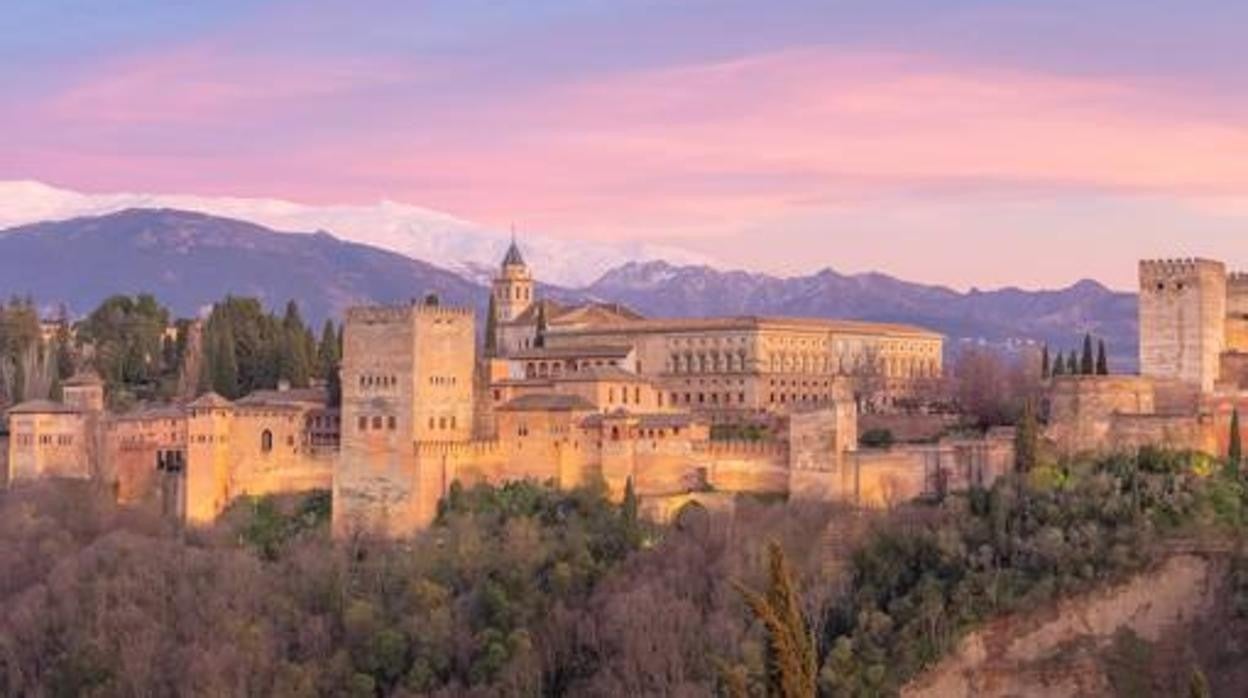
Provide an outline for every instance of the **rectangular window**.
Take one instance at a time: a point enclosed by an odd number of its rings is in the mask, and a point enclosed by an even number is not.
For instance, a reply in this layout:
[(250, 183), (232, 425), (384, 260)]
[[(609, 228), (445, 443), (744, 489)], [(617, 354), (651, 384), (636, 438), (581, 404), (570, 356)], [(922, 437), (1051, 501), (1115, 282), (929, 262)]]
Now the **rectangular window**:
[(396, 430), (397, 425), (396, 421), (396, 417), (392, 415), (387, 418), (387, 423), (388, 429), (392, 431)]
[(358, 430), (362, 432), (363, 431), (367, 430), (367, 417), (361, 415), (358, 419)]

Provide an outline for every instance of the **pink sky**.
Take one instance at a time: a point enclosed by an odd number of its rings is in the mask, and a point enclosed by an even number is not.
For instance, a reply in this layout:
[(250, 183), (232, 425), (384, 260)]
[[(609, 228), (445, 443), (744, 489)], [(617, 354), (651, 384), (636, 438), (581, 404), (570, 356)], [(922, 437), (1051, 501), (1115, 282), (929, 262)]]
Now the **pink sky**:
[[(404, 201), (501, 227), (518, 220), (522, 227), (568, 237), (647, 239), (713, 253), (730, 264), (784, 273), (807, 272), (828, 265), (843, 271), (877, 270), (950, 285), (1053, 285), (1092, 275), (1119, 286), (1129, 285), (1136, 256), (1208, 254), (1248, 267), (1248, 128), (1243, 104), (1208, 87), (1159, 73), (1081, 74), (1043, 64), (997, 64), (940, 51), (801, 43), (604, 69), (498, 77), (495, 62), (447, 51), (268, 51), (252, 47), (256, 32), (232, 30), (63, 64), (41, 85), (19, 84), (0, 120), (10, 139), (0, 157), (0, 178), (35, 178), (88, 191), (135, 190), (278, 197), (316, 203)], [(1054, 259), (1066, 243), (1085, 253)]]

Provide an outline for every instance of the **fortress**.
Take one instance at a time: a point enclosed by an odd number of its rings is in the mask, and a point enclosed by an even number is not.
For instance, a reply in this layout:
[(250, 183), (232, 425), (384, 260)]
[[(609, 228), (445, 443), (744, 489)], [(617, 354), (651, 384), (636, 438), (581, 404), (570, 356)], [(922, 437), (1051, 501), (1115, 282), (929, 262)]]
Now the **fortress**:
[(886, 411), (921, 405), (934, 396), (943, 374), (943, 337), (912, 326), (780, 317), (649, 319), (617, 304), (593, 303), (571, 306), (536, 297), (533, 277), (513, 241), (494, 282), (484, 334), (470, 309), (442, 306), (435, 297), (399, 306), (351, 308), (344, 319), (341, 409), (329, 407), (324, 390), (268, 389), (232, 402), (210, 392), (191, 402), (118, 415), (106, 412), (100, 380), (85, 375), (65, 385), (64, 402), (26, 402), (10, 410), (10, 482), (50, 476), (96, 478), (112, 485), (122, 503), (156, 499), (168, 514), (192, 523), (210, 523), (238, 496), (331, 488), (335, 531), (368, 530), (399, 536), (427, 527), (451, 486), (532, 478), (566, 488), (599, 481), (618, 499), (631, 480), (646, 513), (663, 520), (685, 505), (725, 507), (743, 493), (841, 501), (874, 507), (975, 483), (986, 484), (1013, 462), (1009, 435), (862, 451), (857, 443), (859, 410)]
[(1237, 409), (1248, 419), (1248, 274), (1229, 274), (1221, 262), (1198, 259), (1140, 261), (1139, 290), (1140, 375), (1136, 376), (1054, 376), (1049, 387), (1049, 436), (1062, 452), (1099, 451), (1154, 445), (1197, 450), (1220, 456), (1227, 452), (1232, 414)]

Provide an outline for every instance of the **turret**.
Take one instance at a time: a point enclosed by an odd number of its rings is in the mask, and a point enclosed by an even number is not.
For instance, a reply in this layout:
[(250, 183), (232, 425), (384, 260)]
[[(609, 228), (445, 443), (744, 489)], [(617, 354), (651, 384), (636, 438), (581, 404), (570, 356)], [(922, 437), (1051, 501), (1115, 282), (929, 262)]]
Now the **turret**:
[(1221, 262), (1199, 259), (1178, 259), (1174, 260), (1143, 260), (1139, 267), (1140, 292), (1139, 299), (1140, 367), (1143, 376), (1178, 380), (1197, 386), (1204, 392), (1210, 392), (1219, 374), (1220, 358), (1226, 343), (1227, 277), (1225, 266)]
[(514, 237), (502, 262), (499, 275), (493, 281), (494, 304), (498, 322), (512, 322), (533, 304), (533, 291), (534, 284), (532, 275), (521, 254)]

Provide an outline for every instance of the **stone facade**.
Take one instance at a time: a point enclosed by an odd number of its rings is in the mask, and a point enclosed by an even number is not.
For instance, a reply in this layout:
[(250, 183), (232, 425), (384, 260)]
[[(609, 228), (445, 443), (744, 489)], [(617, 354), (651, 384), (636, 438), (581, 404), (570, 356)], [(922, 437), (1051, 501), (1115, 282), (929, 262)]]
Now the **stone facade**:
[(1141, 375), (1152, 378), (1175, 379), (1200, 386), (1203, 392), (1211, 391), (1219, 377), (1220, 358), (1227, 346), (1228, 280), (1225, 266), (1220, 262), (1197, 259), (1141, 261), (1139, 269), (1139, 318)]
[(103, 386), (98, 380), (86, 377), (66, 382), (63, 402), (31, 401), (9, 410), (9, 423), (15, 437), (9, 444), (8, 457), (17, 466), (9, 471), (10, 484), (51, 477), (95, 479), (111, 487), (122, 504), (154, 503), (170, 516), (196, 525), (211, 522), (238, 496), (331, 489), (337, 456), (337, 420), (337, 412), (326, 408), (323, 390), (260, 391), (233, 403), (210, 392), (188, 404), (146, 408), (123, 414), (111, 414), (103, 410)]

